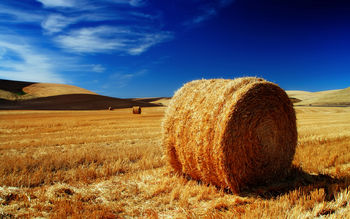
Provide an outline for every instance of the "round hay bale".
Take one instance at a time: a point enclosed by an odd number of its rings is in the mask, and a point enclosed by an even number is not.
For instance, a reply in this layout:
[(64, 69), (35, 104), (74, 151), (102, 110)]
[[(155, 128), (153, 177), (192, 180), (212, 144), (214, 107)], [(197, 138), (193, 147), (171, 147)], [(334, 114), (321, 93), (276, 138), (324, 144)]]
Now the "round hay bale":
[(133, 114), (141, 114), (141, 107), (139, 106), (133, 106), (132, 111), (133, 109)]
[(162, 126), (163, 130), (163, 144), (166, 150), (169, 163), (175, 171), (186, 174), (192, 178), (224, 188), (228, 188), (235, 193), (254, 185), (265, 184), (279, 177), (283, 177), (288, 171), (295, 153), (297, 141), (296, 116), (293, 106), (285, 91), (275, 84), (256, 77), (245, 77), (232, 80), (220, 79), (198, 80), (187, 83), (177, 91), (168, 106)]

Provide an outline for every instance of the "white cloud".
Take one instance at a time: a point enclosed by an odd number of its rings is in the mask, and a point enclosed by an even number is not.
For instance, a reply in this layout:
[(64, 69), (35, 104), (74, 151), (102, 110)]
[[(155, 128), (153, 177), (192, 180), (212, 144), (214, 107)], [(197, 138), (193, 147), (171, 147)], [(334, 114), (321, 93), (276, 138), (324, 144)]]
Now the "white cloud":
[(70, 52), (81, 53), (98, 53), (114, 51), (126, 54), (134, 55), (138, 55), (144, 52), (152, 46), (172, 38), (173, 37), (172, 33), (164, 31), (153, 32), (147, 31), (141, 28), (137, 30), (126, 27), (98, 26), (99, 27), (84, 28), (72, 31), (68, 34), (59, 36), (55, 39), (59, 46)]
[(50, 34), (57, 33), (62, 31), (70, 25), (84, 21), (93, 21), (91, 22), (101, 21), (114, 20), (121, 19), (121, 15), (117, 14), (113, 14), (105, 13), (93, 12), (95, 13), (86, 13), (76, 16), (72, 16), (68, 17), (61, 14), (55, 13), (51, 14), (47, 17), (45, 19), (42, 23), (41, 21), (41, 26), (44, 30)]
[[(148, 0), (103, 0), (99, 3), (88, 0), (36, 0), (43, 4), (44, 8), (38, 9), (34, 11), (11, 7), (0, 7), (0, 14), (7, 14), (15, 19), (4, 19), (9, 22), (34, 22), (41, 26), (42, 30), (47, 34), (48, 40), (55, 42), (55, 44), (69, 52), (76, 53), (103, 53), (116, 52), (122, 55), (138, 55), (146, 51), (153, 46), (165, 41), (173, 38), (173, 33), (154, 28), (155, 24), (160, 17), (159, 14), (154, 15), (135, 11), (134, 7), (140, 7), (146, 5)], [(73, 24), (91, 25), (96, 22), (107, 21), (119, 20), (126, 24), (118, 25), (76, 28)], [(111, 3), (116, 5), (121, 4), (127, 5), (130, 7), (124, 7), (109, 9)], [(138, 24), (136, 26), (131, 24)]]
[(140, 38), (140, 42), (133, 47), (129, 48), (127, 52), (132, 55), (138, 55), (144, 52), (151, 47), (157, 44), (170, 39), (173, 38), (173, 34), (169, 32), (161, 31), (163, 32), (155, 33), (149, 33), (143, 34), (145, 35)]
[(73, 0), (36, 0), (41, 3), (46, 7), (74, 7), (76, 4), (77, 3)]
[(203, 22), (210, 19), (219, 13), (220, 9), (221, 9), (228, 6), (234, 2), (236, 0), (218, 0), (213, 4), (204, 4), (199, 7), (199, 14), (198, 14), (191, 19), (188, 20), (183, 23), (186, 26), (190, 26), (202, 23)]
[(192, 21), (193, 24), (197, 24), (209, 19), (210, 18), (215, 15), (217, 14), (215, 13), (217, 13), (215, 9), (211, 8), (210, 8), (206, 10), (205, 9), (204, 13), (194, 18)]
[(44, 15), (40, 13), (34, 13), (38, 11), (30, 12), (26, 12), (26, 11), (14, 8), (11, 8), (4, 5), (0, 5), (0, 15), (8, 15), (12, 18), (8, 19), (1, 19), (0, 22), (15, 22), (32, 23), (36, 23), (41, 22), (44, 18), (45, 15)]
[(202, 9), (200, 14), (194, 17), (193, 18), (188, 20), (183, 23), (186, 26), (192, 27), (191, 26), (199, 24), (207, 20), (208, 20), (217, 14), (217, 9), (213, 8), (204, 8), (206, 9)]
[(94, 64), (93, 66), (92, 64), (92, 71), (94, 72), (101, 73), (105, 71), (106, 70), (102, 65), (98, 64)]
[(131, 6), (135, 7), (139, 7), (143, 6), (147, 4), (147, 1), (145, 0), (105, 0), (105, 1), (117, 4), (129, 4)]
[(112, 20), (125, 19), (120, 13), (110, 12), (103, 12), (95, 11), (92, 13), (85, 13), (79, 16), (80, 17), (75, 17), (76, 22), (85, 21), (103, 21)]
[(43, 4), (44, 7), (49, 8), (58, 8), (56, 9), (63, 8), (68, 9), (68, 8), (76, 10), (92, 10), (100, 8), (101, 6), (104, 7), (106, 1), (107, 2), (117, 4), (121, 4), (128, 5), (134, 7), (141, 7), (146, 5), (147, 4), (147, 0), (104, 0), (93, 2), (95, 1), (87, 0), (35, 0)]
[[(0, 40), (0, 47), (2, 51), (6, 51), (3, 55), (3, 57), (7, 57), (7, 53), (10, 52), (18, 57), (18, 59), (14, 59), (9, 56), (7, 59), (1, 62), (0, 73), (0, 77), (7, 79), (26, 81), (42, 82), (65, 83), (65, 79), (60, 75), (54, 71), (54, 65), (50, 63), (56, 60), (51, 60), (46, 54), (42, 54), (35, 51), (35, 49), (28, 45), (22, 43), (15, 42), (11, 43), (11, 39), (7, 39), (3, 40), (3, 36)], [(16, 37), (12, 37), (13, 41)]]
[(75, 19), (66, 17), (59, 14), (50, 14), (41, 24), (42, 28), (46, 30), (47, 32), (51, 34), (54, 33), (59, 32), (65, 28), (66, 27), (78, 21)]
[(56, 38), (56, 42), (63, 48), (67, 49), (69, 51), (79, 53), (93, 53), (106, 52), (120, 48), (125, 47), (124, 42), (120, 41), (119, 42), (114, 39), (112, 33), (119, 32), (117, 28), (110, 27), (106, 26), (99, 26), (101, 27), (88, 28), (84, 28), (77, 30), (72, 31), (68, 34), (59, 36)]
[(130, 0), (129, 3), (131, 6), (137, 7), (144, 6), (146, 3), (146, 1), (142, 0)]
[(61, 68), (60, 70), (65, 73), (69, 73), (68, 74), (80, 72), (84, 74), (92, 72), (98, 73), (102, 73), (106, 71), (106, 69), (103, 65), (99, 64), (83, 64), (79, 58), (73, 57), (66, 57), (62, 58), (62, 56), (59, 61), (59, 63), (64, 63), (64, 68)]

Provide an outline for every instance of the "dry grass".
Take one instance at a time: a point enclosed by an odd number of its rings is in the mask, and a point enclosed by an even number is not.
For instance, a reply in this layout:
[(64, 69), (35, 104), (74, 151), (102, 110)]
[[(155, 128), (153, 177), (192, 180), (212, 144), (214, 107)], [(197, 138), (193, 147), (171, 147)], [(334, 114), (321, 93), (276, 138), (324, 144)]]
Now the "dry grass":
[(46, 83), (34, 83), (30, 85), (23, 88), (24, 92), (32, 95), (38, 97), (44, 97), (60, 95), (69, 94), (97, 94), (83, 88), (78, 87), (71, 85), (60, 84)]
[(161, 144), (161, 129), (160, 124), (164, 114), (164, 108), (143, 108), (143, 113), (139, 116), (131, 115), (130, 109), (109, 111), (0, 111), (0, 216), (63, 218), (69, 216), (73, 218), (106, 218), (129, 217), (166, 218), (193, 218), (204, 217), (208, 218), (229, 217), (254, 218), (311, 218), (318, 217), (345, 218), (350, 215), (350, 143), (350, 108), (296, 108), (298, 122), (299, 140), (294, 161), (295, 169), (288, 178), (267, 186), (259, 187), (238, 196), (221, 189), (179, 176), (175, 173), (168, 173)]
[(294, 155), (297, 142), (296, 117), (293, 106), (286, 93), (275, 84), (256, 77), (245, 77), (232, 80), (223, 79), (199, 80), (193, 81), (186, 84), (176, 92), (167, 109), (163, 125), (163, 139), (170, 165), (177, 172), (186, 174), (194, 179), (213, 184), (236, 193), (256, 184), (269, 183), (282, 176), (288, 174)]

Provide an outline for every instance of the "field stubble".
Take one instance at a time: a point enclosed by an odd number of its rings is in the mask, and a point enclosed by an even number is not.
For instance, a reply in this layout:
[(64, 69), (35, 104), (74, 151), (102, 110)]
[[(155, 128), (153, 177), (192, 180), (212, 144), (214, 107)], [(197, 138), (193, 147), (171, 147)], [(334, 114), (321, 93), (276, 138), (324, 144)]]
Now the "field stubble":
[(39, 216), (57, 218), (70, 216), (74, 218), (87, 217), (111, 218), (120, 217), (145, 217), (156, 218), (171, 217), (188, 218), (206, 217), (210, 218), (225, 217), (240, 217), (244, 218), (261, 217), (313, 217), (322, 216), (338, 218), (350, 216), (350, 195), (349, 190), (350, 180), (350, 108), (333, 108), (297, 107), (299, 140), (295, 157), (293, 162), (294, 168), (289, 177), (273, 184), (255, 188), (240, 195), (234, 195), (225, 190), (177, 175), (168, 170), (161, 143), (161, 123), (164, 113), (164, 108), (143, 108), (142, 115), (132, 115), (130, 109), (107, 111), (0, 111), (0, 216), (35, 217)]

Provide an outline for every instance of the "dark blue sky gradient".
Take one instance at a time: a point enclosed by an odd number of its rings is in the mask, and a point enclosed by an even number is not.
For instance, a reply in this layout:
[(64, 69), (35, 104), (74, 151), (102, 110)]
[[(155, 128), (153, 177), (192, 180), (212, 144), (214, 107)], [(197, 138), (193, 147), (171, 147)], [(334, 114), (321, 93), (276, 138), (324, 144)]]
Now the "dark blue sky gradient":
[[(9, 37), (0, 37), (0, 78), (60, 82), (80, 86), (102, 94), (118, 97), (142, 97), (171, 96), (174, 91), (190, 80), (205, 78), (232, 78), (244, 76), (258, 76), (279, 84), (283, 89), (314, 91), (345, 88), (350, 86), (350, 4), (345, 1), (307, 0), (280, 0), (230, 0), (204, 1), (200, 0), (184, 1), (150, 1), (104, 0), (100, 5), (92, 4), (85, 0), (83, 6), (78, 7), (78, 1), (73, 1), (76, 6), (52, 6), (45, 4), (45, 0), (31, 1), (27, 0), (17, 4), (7, 0), (0, 5), (6, 9), (0, 10), (0, 33)], [(49, 66), (40, 70), (41, 75), (16, 69), (9, 71), (13, 66), (11, 62), (21, 64), (21, 58), (28, 61), (22, 47), (18, 49), (10, 36), (14, 36), (30, 46), (38, 57), (48, 57)], [(15, 22), (4, 22), (19, 11), (29, 13), (34, 10), (43, 15), (30, 23), (19, 19)], [(1, 67), (3, 60), (9, 60)], [(124, 28), (122, 34), (118, 28)], [(114, 44), (121, 41), (123, 45)], [(34, 64), (42, 62), (34, 60)], [(62, 24), (57, 29), (56, 24)], [(87, 43), (88, 48), (81, 43)], [(95, 45), (96, 40), (101, 44)], [(64, 0), (69, 5), (70, 1)], [(52, 20), (48, 22), (50, 15)], [(32, 74), (33, 78), (27, 76)]]

